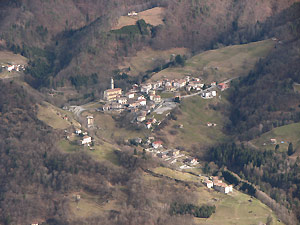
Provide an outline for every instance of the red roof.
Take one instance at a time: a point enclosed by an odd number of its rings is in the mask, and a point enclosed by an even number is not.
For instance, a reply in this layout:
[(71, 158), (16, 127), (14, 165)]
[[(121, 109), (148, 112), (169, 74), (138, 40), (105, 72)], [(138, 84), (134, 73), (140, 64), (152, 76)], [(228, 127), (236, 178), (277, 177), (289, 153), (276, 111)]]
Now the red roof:
[(114, 88), (116, 89), (107, 89), (106, 92), (112, 92), (121, 91), (123, 89), (119, 88)]

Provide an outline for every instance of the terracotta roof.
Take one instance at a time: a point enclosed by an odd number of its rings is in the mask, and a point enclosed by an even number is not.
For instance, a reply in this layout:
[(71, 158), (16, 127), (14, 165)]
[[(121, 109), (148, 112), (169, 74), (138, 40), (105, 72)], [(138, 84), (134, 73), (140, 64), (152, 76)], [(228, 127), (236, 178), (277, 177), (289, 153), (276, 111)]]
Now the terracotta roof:
[(119, 88), (114, 88), (116, 89), (107, 89), (106, 92), (112, 92), (121, 91), (123, 89)]

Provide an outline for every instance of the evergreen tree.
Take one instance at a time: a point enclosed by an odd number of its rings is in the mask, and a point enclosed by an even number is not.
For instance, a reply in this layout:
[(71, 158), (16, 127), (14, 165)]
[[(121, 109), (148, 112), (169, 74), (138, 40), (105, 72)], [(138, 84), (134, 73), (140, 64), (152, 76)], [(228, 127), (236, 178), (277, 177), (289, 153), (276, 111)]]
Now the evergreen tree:
[(293, 148), (293, 144), (291, 143), (289, 143), (288, 150), (288, 155), (291, 156), (294, 152)]

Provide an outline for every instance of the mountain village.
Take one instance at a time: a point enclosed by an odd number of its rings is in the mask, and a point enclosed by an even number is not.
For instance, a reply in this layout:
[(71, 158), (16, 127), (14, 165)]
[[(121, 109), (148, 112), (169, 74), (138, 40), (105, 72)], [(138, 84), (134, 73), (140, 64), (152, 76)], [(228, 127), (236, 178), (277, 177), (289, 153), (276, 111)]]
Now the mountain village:
[[(164, 79), (153, 82), (149, 82), (138, 85), (136, 84), (132, 85), (131, 89), (125, 93), (121, 88), (116, 88), (114, 84), (114, 78), (111, 79), (110, 89), (104, 90), (104, 99), (101, 101), (106, 103), (96, 110), (105, 113), (121, 114), (122, 112), (132, 114), (134, 119), (130, 122), (139, 125), (143, 125), (144, 129), (148, 129), (153, 130), (160, 125), (162, 121), (158, 121), (151, 113), (160, 111), (164, 112), (164, 104), (172, 104), (174, 109), (175, 105), (180, 103), (181, 99), (194, 96), (199, 95), (204, 99), (209, 99), (217, 97), (217, 90), (223, 91), (229, 88), (229, 80), (222, 83), (212, 82), (209, 84), (205, 84), (198, 78), (187, 76), (185, 78), (172, 80)], [(146, 140), (139, 137), (133, 139), (127, 140), (127, 144), (133, 146), (141, 146), (143, 149), (143, 155), (147, 153), (158, 159), (163, 161), (178, 170), (191, 169), (196, 168), (200, 165), (196, 158), (188, 156), (178, 149), (168, 149), (163, 146), (163, 142), (159, 140), (155, 140), (155, 137), (149, 136)], [(83, 146), (87, 149), (94, 150), (94, 139), (88, 133), (88, 131), (83, 131), (82, 129), (76, 128), (74, 133), (70, 133), (66, 131), (66, 137), (69, 141), (76, 139), (78, 144)], [(232, 186), (224, 183), (216, 177), (212, 178), (199, 175), (203, 184), (208, 188), (214, 188), (215, 190), (225, 194), (232, 192)], [(91, 114), (85, 117), (85, 126), (87, 130), (99, 128), (94, 125), (94, 118)], [(173, 98), (163, 98), (157, 93), (173, 93)], [(207, 127), (212, 127), (218, 125), (213, 123), (207, 123)], [(73, 111), (77, 108), (72, 107), (63, 109)], [(166, 107), (166, 111), (173, 108)], [(167, 112), (166, 117), (170, 114)]]

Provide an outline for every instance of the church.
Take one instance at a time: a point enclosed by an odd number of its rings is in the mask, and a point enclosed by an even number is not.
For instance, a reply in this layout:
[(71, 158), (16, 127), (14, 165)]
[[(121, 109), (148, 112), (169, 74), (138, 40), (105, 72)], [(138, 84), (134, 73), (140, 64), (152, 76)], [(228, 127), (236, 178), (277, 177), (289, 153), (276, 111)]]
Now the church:
[(122, 89), (120, 88), (114, 88), (114, 81), (112, 77), (111, 79), (111, 89), (108, 89), (104, 91), (104, 99), (108, 101), (112, 101), (118, 99), (116, 98), (122, 95)]

